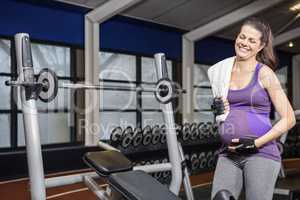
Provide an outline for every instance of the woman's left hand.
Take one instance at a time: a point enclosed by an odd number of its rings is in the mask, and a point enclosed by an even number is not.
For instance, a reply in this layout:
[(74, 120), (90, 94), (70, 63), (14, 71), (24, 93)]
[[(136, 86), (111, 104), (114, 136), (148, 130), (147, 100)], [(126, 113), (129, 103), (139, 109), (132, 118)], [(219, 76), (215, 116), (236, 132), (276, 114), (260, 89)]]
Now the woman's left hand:
[(258, 152), (258, 147), (256, 146), (255, 139), (249, 138), (235, 138), (237, 139), (232, 139), (232, 140), (229, 146), (228, 145), (228, 150), (232, 152), (236, 152), (242, 154), (253, 154)]

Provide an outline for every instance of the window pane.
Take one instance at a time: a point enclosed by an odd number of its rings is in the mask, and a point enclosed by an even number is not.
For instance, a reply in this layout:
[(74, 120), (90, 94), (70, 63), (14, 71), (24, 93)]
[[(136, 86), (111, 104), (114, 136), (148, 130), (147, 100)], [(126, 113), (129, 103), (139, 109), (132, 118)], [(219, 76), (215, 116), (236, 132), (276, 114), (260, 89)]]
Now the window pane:
[[(157, 82), (157, 76), (156, 71), (154, 58), (152, 58), (142, 57), (142, 81), (147, 82)], [(167, 65), (168, 73), (169, 78), (172, 80), (172, 63), (171, 61), (167, 61)]]
[[(106, 90), (101, 90), (100, 93), (100, 109), (136, 109), (136, 92), (134, 91), (126, 91)], [(118, 86), (132, 87), (136, 87), (136, 84), (113, 83), (106, 82), (102, 84), (104, 85), (108, 85), (117, 87)]]
[(119, 126), (123, 128), (130, 126), (133, 128), (137, 127), (136, 126), (136, 112), (100, 112), (100, 130), (101, 136), (100, 138), (105, 140), (110, 138), (110, 134), (113, 128)]
[(194, 112), (194, 122), (209, 122), (207, 121), (213, 122), (214, 118), (214, 116), (212, 112)]
[[(70, 126), (72, 126), (70, 122), (70, 118), (68, 113), (39, 113), (39, 124), (40, 132), (41, 144), (46, 144), (59, 143), (70, 142)], [(24, 136), (23, 115), (22, 114), (18, 114), (18, 144), (19, 146), (23, 146), (25, 145)]]
[(0, 73), (10, 73), (11, 71), (11, 66), (10, 51), (11, 45), (9, 40), (1, 39), (0, 40)]
[(51, 45), (38, 44), (32, 43), (32, 53), (33, 61), (35, 72), (39, 72), (42, 68), (49, 68), (55, 71), (58, 76), (62, 76), (69, 77), (70, 75), (70, 48), (66, 47), (57, 46)]
[(199, 110), (202, 109), (211, 109), (212, 99), (213, 101), (212, 91), (211, 89), (203, 88), (194, 88), (194, 108)]
[[(154, 93), (150, 92), (143, 92), (142, 95), (142, 108), (145, 109), (160, 109), (160, 104), (157, 100), (154, 95)], [(142, 87), (146, 87), (144, 88), (151, 87), (155, 87), (155, 84), (142, 84)]]
[(159, 125), (164, 124), (163, 115), (163, 113), (161, 112), (143, 112), (142, 115), (142, 123), (144, 128), (147, 125), (153, 126), (154, 125)]
[(100, 76), (99, 74), (100, 79), (120, 80), (131, 81), (135, 81), (136, 79), (136, 60), (135, 56), (121, 54), (115, 53), (100, 52), (100, 57), (99, 55), (100, 63)]
[(10, 145), (10, 119), (9, 114), (0, 114), (0, 147), (9, 147)]
[(194, 83), (192, 84), (197, 85), (210, 85), (209, 82), (208, 76), (207, 75), (207, 71), (210, 66), (206, 65), (194, 64), (194, 73), (193, 73), (194, 75), (193, 80), (194, 78)]
[(0, 79), (0, 97), (1, 95), (0, 102), (0, 109), (10, 109), (10, 95), (11, 87), (6, 86), (4, 83), (6, 80), (10, 80), (10, 78), (6, 76), (1, 76)]

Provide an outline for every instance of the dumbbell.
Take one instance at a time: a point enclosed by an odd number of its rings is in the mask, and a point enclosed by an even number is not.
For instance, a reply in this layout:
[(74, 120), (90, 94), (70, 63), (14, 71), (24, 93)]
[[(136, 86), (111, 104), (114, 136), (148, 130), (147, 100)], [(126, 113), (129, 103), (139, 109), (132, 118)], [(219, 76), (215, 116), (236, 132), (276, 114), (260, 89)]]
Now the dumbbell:
[(199, 154), (199, 160), (200, 164), (199, 168), (201, 169), (205, 169), (207, 165), (207, 160), (205, 152), (203, 152)]
[(212, 129), (213, 127), (212, 128), (213, 124), (213, 123), (209, 121), (205, 123), (207, 124), (206, 125), (208, 130), (207, 129), (208, 133), (208, 137), (213, 137), (213, 133)]
[(143, 140), (143, 134), (141, 128), (135, 128), (133, 136), (133, 140), (132, 143), (134, 147), (136, 147), (140, 146)]
[(133, 139), (133, 131), (132, 127), (129, 126), (125, 128), (122, 135), (122, 147), (125, 148), (129, 147), (132, 143)]
[(198, 133), (199, 140), (201, 140), (205, 138), (205, 137), (202, 131), (202, 124), (205, 122), (199, 122), (197, 126), (198, 130), (199, 135)]
[(294, 146), (296, 147), (294, 148), (295, 150), (294, 149), (295, 153), (294, 155), (298, 157), (300, 154), (300, 141), (297, 141)]
[(152, 138), (152, 133), (151, 128), (148, 124), (145, 128), (144, 126), (143, 133), (143, 139), (142, 143), (144, 146), (148, 146), (151, 142)]
[(166, 126), (164, 125), (162, 125), (160, 129), (160, 132), (161, 136), (160, 141), (162, 144), (166, 143)]
[(161, 136), (160, 129), (158, 125), (157, 125), (153, 127), (152, 132), (152, 139), (151, 141), (153, 145), (155, 145), (159, 143)]
[(190, 124), (188, 123), (184, 123), (183, 127), (182, 128), (181, 134), (182, 136), (182, 140), (184, 141), (188, 141), (190, 139), (191, 133)]
[[(169, 175), (170, 177), (170, 171), (163, 171), (162, 173), (162, 177), (163, 179), (167, 179), (168, 177)], [(162, 161), (162, 163), (168, 163), (169, 162), (167, 158), (164, 158)]]
[(212, 169), (214, 165), (214, 161), (215, 159), (213, 151), (209, 151), (206, 155), (207, 163), (207, 168), (211, 169), (211, 167)]
[(219, 154), (219, 150), (216, 150), (214, 153), (214, 167), (216, 167), (218, 160)]
[(115, 127), (112, 131), (110, 137), (111, 145), (117, 147), (119, 144), (120, 146), (122, 135), (122, 128), (120, 127)]
[(182, 126), (176, 123), (175, 126), (175, 130), (177, 137), (181, 137), (182, 131)]
[(219, 132), (218, 133), (219, 128), (217, 123), (213, 123), (211, 127), (212, 136), (215, 137), (217, 137)]
[(200, 165), (199, 158), (197, 154), (198, 153), (193, 153), (190, 158), (191, 164), (191, 168), (193, 173), (194, 172), (198, 169)]
[(192, 123), (190, 127), (191, 133), (191, 137), (190, 135), (191, 140), (195, 141), (196, 140), (197, 140), (199, 133), (197, 126), (197, 124), (196, 123)]
[(198, 125), (198, 129), (200, 133), (199, 136), (200, 134), (201, 139), (206, 138), (210, 137), (209, 136), (209, 130), (208, 125), (204, 122), (200, 122)]
[[(158, 180), (159, 179), (161, 178), (162, 174), (162, 173), (160, 170), (159, 172), (155, 172), (154, 174), (154, 178)], [(156, 160), (152, 163), (154, 164), (158, 164), (161, 162), (158, 160)]]

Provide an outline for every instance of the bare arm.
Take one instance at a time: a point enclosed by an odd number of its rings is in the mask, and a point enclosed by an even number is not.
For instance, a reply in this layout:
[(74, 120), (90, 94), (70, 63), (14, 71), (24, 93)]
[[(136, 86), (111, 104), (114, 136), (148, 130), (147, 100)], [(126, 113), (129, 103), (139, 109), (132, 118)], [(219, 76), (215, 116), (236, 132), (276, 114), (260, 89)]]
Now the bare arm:
[(276, 112), (278, 112), (280, 119), (266, 134), (262, 136), (255, 140), (255, 144), (258, 148), (269, 142), (279, 137), (293, 127), (296, 123), (295, 116), (294, 112), (290, 103), (286, 95), (283, 90), (279, 81), (274, 72), (267, 66), (263, 66), (260, 71), (259, 76), (259, 80), (262, 85), (267, 91), (275, 108)]

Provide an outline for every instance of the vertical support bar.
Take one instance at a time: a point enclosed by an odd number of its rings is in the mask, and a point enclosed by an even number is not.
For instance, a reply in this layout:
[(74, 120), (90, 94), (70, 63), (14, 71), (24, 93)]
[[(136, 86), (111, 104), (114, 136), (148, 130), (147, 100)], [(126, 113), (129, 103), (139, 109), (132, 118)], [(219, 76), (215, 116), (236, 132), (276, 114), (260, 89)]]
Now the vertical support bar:
[[(195, 199), (193, 193), (192, 187), (189, 177), (189, 173), (186, 165), (183, 170), (184, 178), (183, 182), (186, 195), (186, 199), (189, 200), (193, 200)], [(182, 162), (183, 161), (185, 160), (185, 156), (184, 155), (183, 149), (180, 143), (178, 143), (178, 147), (180, 154)]]
[[(181, 161), (178, 146), (177, 136), (175, 130), (175, 126), (174, 115), (173, 111), (172, 102), (170, 102), (166, 104), (160, 104), (163, 111), (164, 122), (166, 123), (167, 131), (166, 135), (167, 141), (168, 153), (170, 161), (172, 165), (172, 171), (171, 182), (169, 187), (172, 192), (176, 195), (178, 195), (180, 188), (182, 180), (182, 176)], [(157, 75), (158, 80), (162, 78), (166, 78), (168, 77), (167, 70), (166, 59), (164, 54), (163, 53), (159, 53), (154, 55)]]
[[(30, 183), (31, 199), (34, 200), (45, 200), (46, 198), (43, 164), (41, 148), (38, 121), (38, 114), (36, 106), (36, 99), (26, 98), (25, 87), (21, 87), (21, 96), (23, 115), (25, 134), (26, 149), (28, 166)], [(19, 81), (34, 81), (34, 74), (31, 53), (31, 49), (30, 44), (29, 35), (24, 33), (20, 33), (15, 35), (15, 42), (17, 65), (19, 77)]]
[[(99, 64), (99, 24), (91, 22), (86, 16), (85, 18), (85, 80), (87, 84), (92, 84), (96, 85), (99, 84), (99, 71), (100, 73)], [(100, 95), (98, 90), (86, 90), (85, 93), (86, 100), (85, 103), (85, 119), (86, 117), (85, 124), (85, 146), (92, 146), (97, 145), (100, 138), (99, 118), (100, 102)]]
[(193, 69), (195, 57), (194, 52), (194, 42), (184, 37), (182, 39), (182, 44), (183, 48), (182, 53), (183, 53), (182, 60), (182, 87), (186, 89), (186, 93), (184, 94), (183, 95), (183, 103), (182, 108), (183, 108), (182, 112), (183, 118), (183, 122), (192, 122), (193, 120), (194, 107), (193, 104)]

